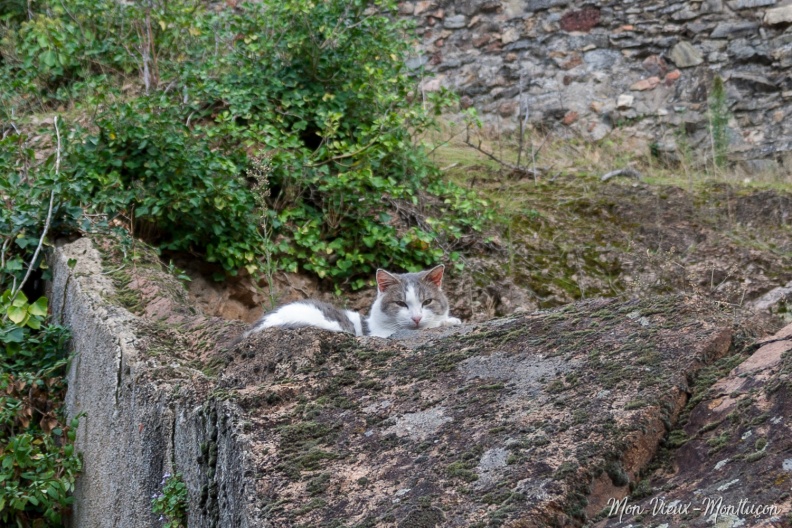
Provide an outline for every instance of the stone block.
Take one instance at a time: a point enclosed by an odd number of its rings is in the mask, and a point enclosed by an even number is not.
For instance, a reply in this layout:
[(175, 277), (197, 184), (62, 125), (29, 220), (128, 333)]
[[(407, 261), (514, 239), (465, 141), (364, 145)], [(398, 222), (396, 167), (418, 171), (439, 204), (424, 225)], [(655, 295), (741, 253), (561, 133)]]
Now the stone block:
[(467, 18), (463, 15), (454, 15), (445, 19), (443, 23), (443, 27), (447, 29), (459, 29), (464, 28), (467, 24)]
[(620, 94), (617, 99), (617, 109), (628, 109), (632, 107), (634, 102), (634, 96), (627, 94)]
[(695, 66), (701, 64), (703, 61), (703, 56), (699, 50), (687, 41), (680, 41), (672, 48), (669, 57), (678, 68), (685, 68)]
[(526, 12), (531, 12), (545, 10), (549, 9), (553, 7), (561, 7), (565, 6), (569, 4), (570, 0), (527, 0), (525, 8)]
[(771, 9), (769, 9), (765, 12), (764, 23), (768, 25), (787, 24), (792, 23), (792, 5), (785, 6)]
[(634, 83), (630, 86), (630, 90), (637, 91), (642, 91), (651, 90), (658, 86), (660, 82), (660, 77), (655, 76), (640, 80)]
[(718, 24), (710, 35), (711, 38), (736, 38), (753, 35), (757, 34), (759, 26), (757, 23), (748, 21), (742, 21), (740, 22), (722, 22)]
[(731, 0), (727, 1), (727, 5), (733, 10), (750, 9), (761, 7), (772, 6), (776, 4), (778, 0)]
[(504, 45), (512, 43), (518, 41), (520, 38), (520, 31), (516, 28), (508, 28), (503, 32), (501, 37), (501, 41)]

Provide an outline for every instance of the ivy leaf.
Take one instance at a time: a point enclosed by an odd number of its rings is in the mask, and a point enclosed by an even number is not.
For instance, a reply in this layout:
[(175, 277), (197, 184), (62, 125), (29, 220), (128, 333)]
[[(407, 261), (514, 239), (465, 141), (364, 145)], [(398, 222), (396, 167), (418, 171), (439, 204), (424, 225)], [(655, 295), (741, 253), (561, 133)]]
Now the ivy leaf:
[(10, 272), (17, 271), (21, 271), (23, 268), (23, 264), (22, 260), (18, 258), (11, 259), (6, 265), (6, 270)]
[(26, 307), (12, 306), (8, 307), (7, 314), (10, 320), (14, 323), (18, 325), (23, 326), (25, 321), (28, 317), (28, 313)]
[(48, 300), (46, 296), (42, 296), (34, 303), (28, 308), (28, 312), (32, 315), (37, 316), (46, 316), (48, 312), (47, 313)]
[(28, 299), (24, 293), (25, 292), (19, 291), (16, 296), (12, 304), (15, 307), (26, 307), (28, 303)]

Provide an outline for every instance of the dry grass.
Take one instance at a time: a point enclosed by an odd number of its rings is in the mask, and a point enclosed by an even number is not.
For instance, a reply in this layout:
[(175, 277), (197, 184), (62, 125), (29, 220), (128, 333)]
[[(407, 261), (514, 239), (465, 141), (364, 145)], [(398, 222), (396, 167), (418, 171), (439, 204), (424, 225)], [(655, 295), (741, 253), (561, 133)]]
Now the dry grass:
[[(613, 170), (628, 168), (637, 170), (645, 183), (661, 186), (668, 185), (681, 187), (693, 193), (699, 186), (726, 182), (738, 189), (752, 190), (765, 189), (788, 191), (792, 188), (792, 171), (782, 167), (792, 167), (792, 155), (782, 161), (784, 165), (757, 171), (739, 163), (725, 170), (718, 170), (706, 161), (695, 161), (692, 155), (681, 155), (679, 161), (673, 165), (662, 161), (652, 154), (650, 144), (644, 139), (638, 139), (631, 128), (617, 129), (601, 141), (593, 143), (578, 137), (563, 137), (558, 134), (532, 130), (525, 133), (521, 150), (517, 133), (485, 133), (473, 128), (469, 133), (461, 119), (448, 117), (441, 124), (439, 129), (422, 138), (432, 150), (431, 157), (449, 178), (463, 185), (474, 187), (484, 191), (496, 189), (510, 191), (542, 182), (549, 183), (560, 177), (579, 177), (582, 183), (598, 184), (601, 176)], [(507, 167), (516, 164), (519, 156), (520, 164), (527, 172), (522, 174)], [(490, 197), (497, 203), (509, 207), (511, 199), (501, 202), (498, 192)], [(506, 163), (500, 164), (470, 145), (470, 143)], [(515, 194), (509, 191), (504, 198), (512, 198)], [(537, 174), (534, 182), (533, 171)]]

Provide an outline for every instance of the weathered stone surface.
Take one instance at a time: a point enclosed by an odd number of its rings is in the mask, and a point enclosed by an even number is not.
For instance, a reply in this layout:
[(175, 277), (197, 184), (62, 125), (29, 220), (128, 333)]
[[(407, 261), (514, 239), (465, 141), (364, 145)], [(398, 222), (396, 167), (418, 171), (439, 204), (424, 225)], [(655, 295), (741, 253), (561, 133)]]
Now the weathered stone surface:
[(717, 25), (710, 35), (711, 38), (734, 38), (753, 35), (757, 33), (759, 26), (756, 22), (746, 21), (744, 22), (722, 22)]
[(583, 60), (593, 69), (601, 70), (610, 68), (623, 59), (619, 52), (611, 50), (602, 50), (598, 49), (587, 52), (583, 55)]
[(544, 10), (554, 7), (559, 7), (568, 5), (570, 2), (570, 0), (527, 0), (525, 9), (529, 12)]
[(592, 6), (588, 6), (580, 10), (567, 12), (560, 20), (560, 25), (561, 29), (568, 32), (577, 31), (589, 31), (598, 24), (601, 18), (601, 14), (600, 9)]
[[(140, 318), (108, 302), (116, 294), (112, 282), (102, 273), (101, 258), (88, 239), (80, 239), (75, 242), (60, 246), (50, 263), (54, 275), (49, 294), (56, 321), (71, 328), (73, 349), (76, 355), (69, 369), (66, 408), (69, 418), (85, 413), (76, 432), (76, 447), (83, 454), (84, 466), (75, 488), (72, 526), (133, 528), (158, 525), (157, 517), (151, 513), (151, 495), (160, 491), (158, 487), (164, 473), (180, 470), (190, 491), (189, 513), (190, 527), (235, 526), (258, 526), (253, 519), (253, 508), (246, 507), (256, 483), (239, 475), (254, 475), (255, 468), (248, 464), (245, 435), (239, 429), (235, 405), (207, 397), (210, 387), (209, 379), (186, 362), (167, 355), (162, 362), (145, 351), (152, 346), (151, 329), (145, 330)], [(151, 298), (149, 306), (169, 304), (168, 316), (180, 318), (194, 337), (201, 333), (211, 341), (222, 337), (229, 324), (201, 317), (190, 318), (185, 307), (179, 308), (177, 303)], [(72, 257), (77, 262), (72, 270), (67, 264)], [(168, 282), (167, 275), (161, 274), (162, 287)], [(194, 344), (193, 353), (204, 347)], [(169, 332), (158, 326), (157, 333)]]
[(777, 2), (777, 0), (731, 0), (726, 3), (731, 9), (735, 10), (746, 9), (750, 9), (759, 7), (763, 7), (775, 5)]
[(443, 27), (449, 29), (457, 29), (464, 28), (467, 23), (467, 18), (463, 15), (455, 15), (447, 18), (443, 22)]
[(730, 42), (728, 49), (730, 55), (737, 61), (756, 61), (765, 59), (769, 60), (770, 58), (767, 49), (762, 46), (756, 46), (750, 45), (746, 39), (738, 39)]
[[(653, 505), (676, 505), (676, 508), (656, 508), (651, 520), (654, 526), (678, 526), (683, 524), (692, 528), (716, 526), (789, 526), (792, 513), (792, 498), (789, 492), (792, 475), (792, 438), (789, 421), (792, 414), (792, 326), (788, 326), (767, 340), (765, 344), (697, 399), (702, 401), (692, 409), (683, 428), (674, 433), (675, 443), (685, 443), (674, 454), (669, 466), (651, 476), (648, 481), (652, 491), (648, 497), (630, 503), (631, 507), (653, 510)], [(636, 520), (631, 512), (619, 519), (617, 514), (597, 526), (625, 526)], [(743, 358), (735, 355), (734, 360), (738, 362)]]
[[(750, 307), (759, 312), (764, 312), (777, 313), (781, 312), (785, 313), (789, 312), (792, 307), (792, 281), (784, 286), (776, 287), (757, 299), (749, 303)], [(786, 306), (789, 301), (790, 307)]]
[(684, 21), (694, 19), (698, 17), (699, 13), (686, 6), (678, 11), (673, 12), (671, 15), (672, 20), (680, 21)]
[(769, 9), (765, 12), (764, 23), (768, 25), (787, 24), (792, 23), (792, 5), (785, 6), (771, 9)]
[(617, 107), (621, 109), (631, 108), (633, 105), (635, 99), (633, 95), (625, 94), (620, 94), (617, 99)]
[(652, 457), (665, 430), (664, 421), (673, 421), (684, 404), (687, 376), (701, 364), (722, 356), (730, 345), (730, 330), (713, 311), (691, 299), (669, 298), (647, 302), (590, 301), (556, 312), (517, 317), (450, 331), (405, 334), (398, 340), (363, 339), (311, 330), (262, 332), (231, 351), (231, 360), (219, 383), (235, 393), (257, 435), (256, 460), (262, 476), (257, 482), (260, 500), (280, 504), (267, 519), (274, 525), (321, 525), (343, 517), (349, 524), (402, 525), (418, 511), (434, 508), (444, 512), (442, 527), (466, 526), (490, 518), (492, 495), (510, 495), (509, 508), (500, 511), (500, 522), (536, 526), (576, 524), (586, 512), (601, 510), (609, 496), (626, 496), (629, 482)]
[(642, 91), (654, 89), (660, 82), (660, 78), (655, 76), (649, 78), (640, 80), (634, 83), (629, 88), (634, 91)]
[(676, 66), (680, 68), (686, 68), (698, 65), (703, 62), (703, 57), (700, 51), (687, 41), (679, 41), (671, 50), (668, 57), (673, 61)]

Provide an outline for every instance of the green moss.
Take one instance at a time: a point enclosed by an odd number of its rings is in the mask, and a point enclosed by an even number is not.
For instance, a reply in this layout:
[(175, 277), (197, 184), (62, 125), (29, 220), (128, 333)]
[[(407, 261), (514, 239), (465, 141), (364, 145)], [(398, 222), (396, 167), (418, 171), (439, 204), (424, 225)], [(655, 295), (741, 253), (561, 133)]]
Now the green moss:
[(571, 461), (564, 462), (554, 473), (552, 477), (556, 480), (561, 480), (576, 473), (579, 467), (577, 462)]
[(626, 403), (624, 409), (627, 410), (633, 410), (642, 408), (647, 406), (649, 404), (642, 399), (638, 398), (630, 401)]
[(324, 492), (328, 488), (330, 481), (331, 477), (329, 473), (322, 473), (317, 476), (310, 479), (306, 486), (306, 491), (312, 496), (320, 494)]
[(670, 432), (666, 441), (666, 446), (670, 448), (677, 448), (682, 446), (688, 442), (689, 438), (685, 432), (681, 429), (677, 429)]
[(310, 512), (316, 509), (324, 507), (327, 504), (325, 500), (318, 498), (312, 498), (307, 504), (296, 511), (295, 515), (300, 516)]
[(709, 454), (711, 455), (717, 452), (727, 445), (728, 445), (730, 438), (730, 434), (727, 430), (719, 435), (711, 438), (706, 441), (707, 445), (710, 446)]
[(469, 469), (469, 464), (462, 461), (458, 461), (448, 465), (446, 468), (447, 475), (452, 478), (459, 478), (467, 482), (472, 482), (478, 480), (478, 476), (475, 471)]
[(629, 482), (629, 477), (620, 462), (616, 461), (612, 461), (607, 463), (604, 469), (614, 486), (619, 487), (626, 486)]
[(636, 501), (648, 497), (652, 495), (654, 491), (649, 480), (650, 479), (643, 479), (636, 485), (631, 494), (631, 498)]

